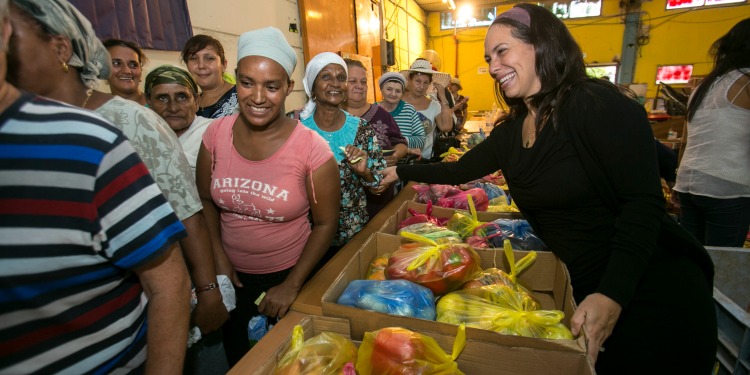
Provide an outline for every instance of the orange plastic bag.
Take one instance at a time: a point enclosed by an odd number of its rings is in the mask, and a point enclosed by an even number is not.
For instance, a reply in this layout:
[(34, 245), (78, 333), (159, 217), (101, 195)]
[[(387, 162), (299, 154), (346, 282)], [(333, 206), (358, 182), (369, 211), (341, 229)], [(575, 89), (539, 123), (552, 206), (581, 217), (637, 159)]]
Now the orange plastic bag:
[(433, 338), (399, 327), (384, 328), (374, 332), (366, 332), (359, 349), (356, 369), (359, 375), (404, 375), (421, 374), (425, 375), (450, 374), (464, 374), (459, 370), (455, 360), (461, 352), (465, 346), (466, 339), (464, 326), (460, 326), (453, 346), (452, 355), (446, 354)]

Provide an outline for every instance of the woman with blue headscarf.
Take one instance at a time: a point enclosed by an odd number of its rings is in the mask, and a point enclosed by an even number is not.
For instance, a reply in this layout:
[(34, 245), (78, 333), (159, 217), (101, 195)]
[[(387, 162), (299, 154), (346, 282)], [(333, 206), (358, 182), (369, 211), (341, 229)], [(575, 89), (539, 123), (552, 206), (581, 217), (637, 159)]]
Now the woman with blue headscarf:
[(303, 81), (304, 88), (309, 100), (300, 114), (302, 124), (315, 131), (325, 139), (333, 152), (338, 164), (341, 189), (341, 205), (338, 231), (324, 261), (329, 259), (356, 234), (362, 229), (369, 219), (367, 211), (365, 189), (369, 189), (374, 194), (381, 194), (388, 186), (379, 186), (381, 171), (387, 166), (374, 130), (367, 122), (340, 109), (340, 105), (345, 98), (347, 90), (347, 65), (341, 57), (331, 52), (324, 52), (317, 55), (308, 63)]

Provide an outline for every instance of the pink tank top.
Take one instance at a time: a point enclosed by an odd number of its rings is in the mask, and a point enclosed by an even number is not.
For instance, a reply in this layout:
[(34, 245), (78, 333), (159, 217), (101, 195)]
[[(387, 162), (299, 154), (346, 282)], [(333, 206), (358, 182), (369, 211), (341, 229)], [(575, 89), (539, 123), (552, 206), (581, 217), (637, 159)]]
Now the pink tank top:
[(232, 115), (214, 121), (204, 133), (203, 142), (207, 149), (212, 154), (211, 195), (214, 202), (220, 209), (221, 233), (224, 250), (237, 270), (244, 273), (263, 274), (280, 271), (292, 267), (297, 261), (311, 232), (311, 224), (308, 218), (310, 207), (306, 186), (312, 172), (334, 156), (320, 135), (298, 123), (288, 140), (270, 157), (261, 161), (250, 161), (241, 156), (234, 148), (232, 131), (237, 115)]

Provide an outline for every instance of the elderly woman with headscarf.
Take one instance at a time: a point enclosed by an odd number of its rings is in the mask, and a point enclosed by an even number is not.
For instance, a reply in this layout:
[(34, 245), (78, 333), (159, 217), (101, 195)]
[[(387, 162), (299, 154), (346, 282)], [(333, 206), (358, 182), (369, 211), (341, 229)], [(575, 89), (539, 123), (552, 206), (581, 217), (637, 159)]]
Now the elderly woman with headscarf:
[(347, 67), (345, 61), (335, 53), (324, 52), (317, 55), (308, 63), (303, 81), (303, 85), (309, 100), (300, 114), (302, 124), (320, 134), (326, 141), (333, 152), (338, 164), (341, 189), (341, 207), (338, 231), (324, 260), (328, 260), (359, 231), (369, 220), (366, 205), (365, 189), (369, 189), (374, 194), (380, 194), (388, 187), (380, 185), (380, 173), (386, 166), (375, 132), (367, 122), (344, 111), (339, 107), (344, 99), (347, 91)]
[[(333, 154), (321, 137), (284, 114), (285, 99), (292, 91), (294, 83), (291, 79), (296, 63), (296, 55), (280, 30), (270, 27), (241, 34), (238, 45), (237, 90), (240, 113), (215, 120), (205, 132), (197, 163), (197, 184), (204, 205), (214, 247), (223, 248), (236, 270), (240, 282), (237, 286), (237, 306), (223, 330), (224, 345), (230, 366), (238, 362), (250, 348), (248, 340), (248, 322), (254, 315), (263, 314), (271, 318), (283, 317), (296, 297), (298, 292), (330, 245), (337, 228), (340, 196), (339, 186), (335, 183), (338, 172)], [(254, 303), (265, 292), (257, 308)], [(312, 224), (307, 217), (311, 212)]]
[[(219, 272), (229, 272), (220, 266), (228, 263), (222, 253), (212, 254), (210, 242), (201, 209), (201, 203), (188, 162), (174, 133), (157, 114), (135, 102), (92, 89), (98, 78), (106, 79), (110, 71), (110, 56), (95, 34), (88, 20), (66, 0), (12, 0), (11, 13), (14, 32), (10, 42), (8, 79), (22, 89), (76, 106), (92, 110), (114, 123), (130, 140), (177, 216), (190, 234), (179, 242), (190, 268), (192, 281), (198, 294), (198, 305), (193, 314), (193, 322), (204, 332), (216, 331), (228, 317), (217, 284), (217, 270), (213, 256), (219, 261)], [(178, 319), (172, 326), (172, 318), (159, 316), (167, 321), (150, 322), (149, 327), (183, 333)], [(168, 324), (171, 328), (161, 327), (161, 323)], [(185, 341), (181, 346), (184, 353)]]
[(196, 115), (198, 106), (197, 99), (199, 88), (190, 73), (181, 68), (170, 65), (163, 65), (148, 73), (145, 82), (145, 94), (149, 107), (163, 118), (178, 137), (186, 157), (194, 173), (203, 135), (208, 125), (214, 120)]
[(421, 155), (421, 149), (425, 144), (425, 131), (421, 121), (417, 112), (411, 104), (407, 103), (402, 99), (405, 89), (406, 82), (404, 76), (397, 72), (389, 72), (382, 75), (378, 81), (383, 100), (377, 104), (389, 112), (396, 122), (400, 129), (403, 136), (407, 139), (408, 147), (414, 149), (419, 149)]

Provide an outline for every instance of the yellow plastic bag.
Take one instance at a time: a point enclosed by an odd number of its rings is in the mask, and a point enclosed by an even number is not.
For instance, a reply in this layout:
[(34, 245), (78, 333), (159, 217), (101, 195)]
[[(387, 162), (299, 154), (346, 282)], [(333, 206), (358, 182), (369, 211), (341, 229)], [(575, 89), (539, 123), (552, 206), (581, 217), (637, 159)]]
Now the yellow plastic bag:
[(488, 205), (487, 212), (520, 212), (520, 211), (513, 200), (509, 206), (508, 201), (507, 197), (503, 196), (499, 196), (490, 200)]
[(414, 374), (433, 375), (464, 374), (459, 369), (455, 361), (465, 346), (466, 340), (465, 327), (460, 325), (453, 347), (452, 354), (446, 354), (433, 338), (399, 327), (384, 328), (374, 332), (366, 332), (359, 349), (356, 369), (359, 375), (401, 375)]
[(531, 251), (516, 263), (515, 259), (515, 255), (510, 241), (506, 238), (503, 243), (504, 247), (504, 253), (510, 266), (510, 274), (497, 268), (492, 268), (486, 269), (475, 279), (464, 284), (463, 289), (470, 289), (490, 285), (505, 285), (520, 290), (532, 297), (532, 292), (518, 281), (518, 277), (520, 273), (532, 265), (537, 257), (536, 251)]
[(476, 230), (487, 224), (478, 220), (475, 205), (471, 193), (467, 197), (470, 214), (470, 216), (458, 211), (456, 211), (446, 224), (446, 228), (458, 233), (463, 240), (470, 236), (475, 235)]
[(304, 342), (304, 329), (299, 324), (293, 329), (291, 348), (277, 364), (275, 374), (280, 375), (314, 374), (325, 375), (343, 374), (345, 367), (350, 367), (357, 362), (357, 349), (350, 340), (340, 335), (329, 332), (324, 332)]
[(466, 326), (494, 331), (502, 334), (551, 339), (573, 339), (572, 333), (560, 322), (564, 317), (564, 312), (556, 310), (540, 310), (540, 305), (529, 295), (517, 289), (504, 285), (491, 285), (473, 289), (462, 290), (447, 294), (440, 299), (436, 307), (437, 311), (437, 321), (453, 324), (465, 324)]

